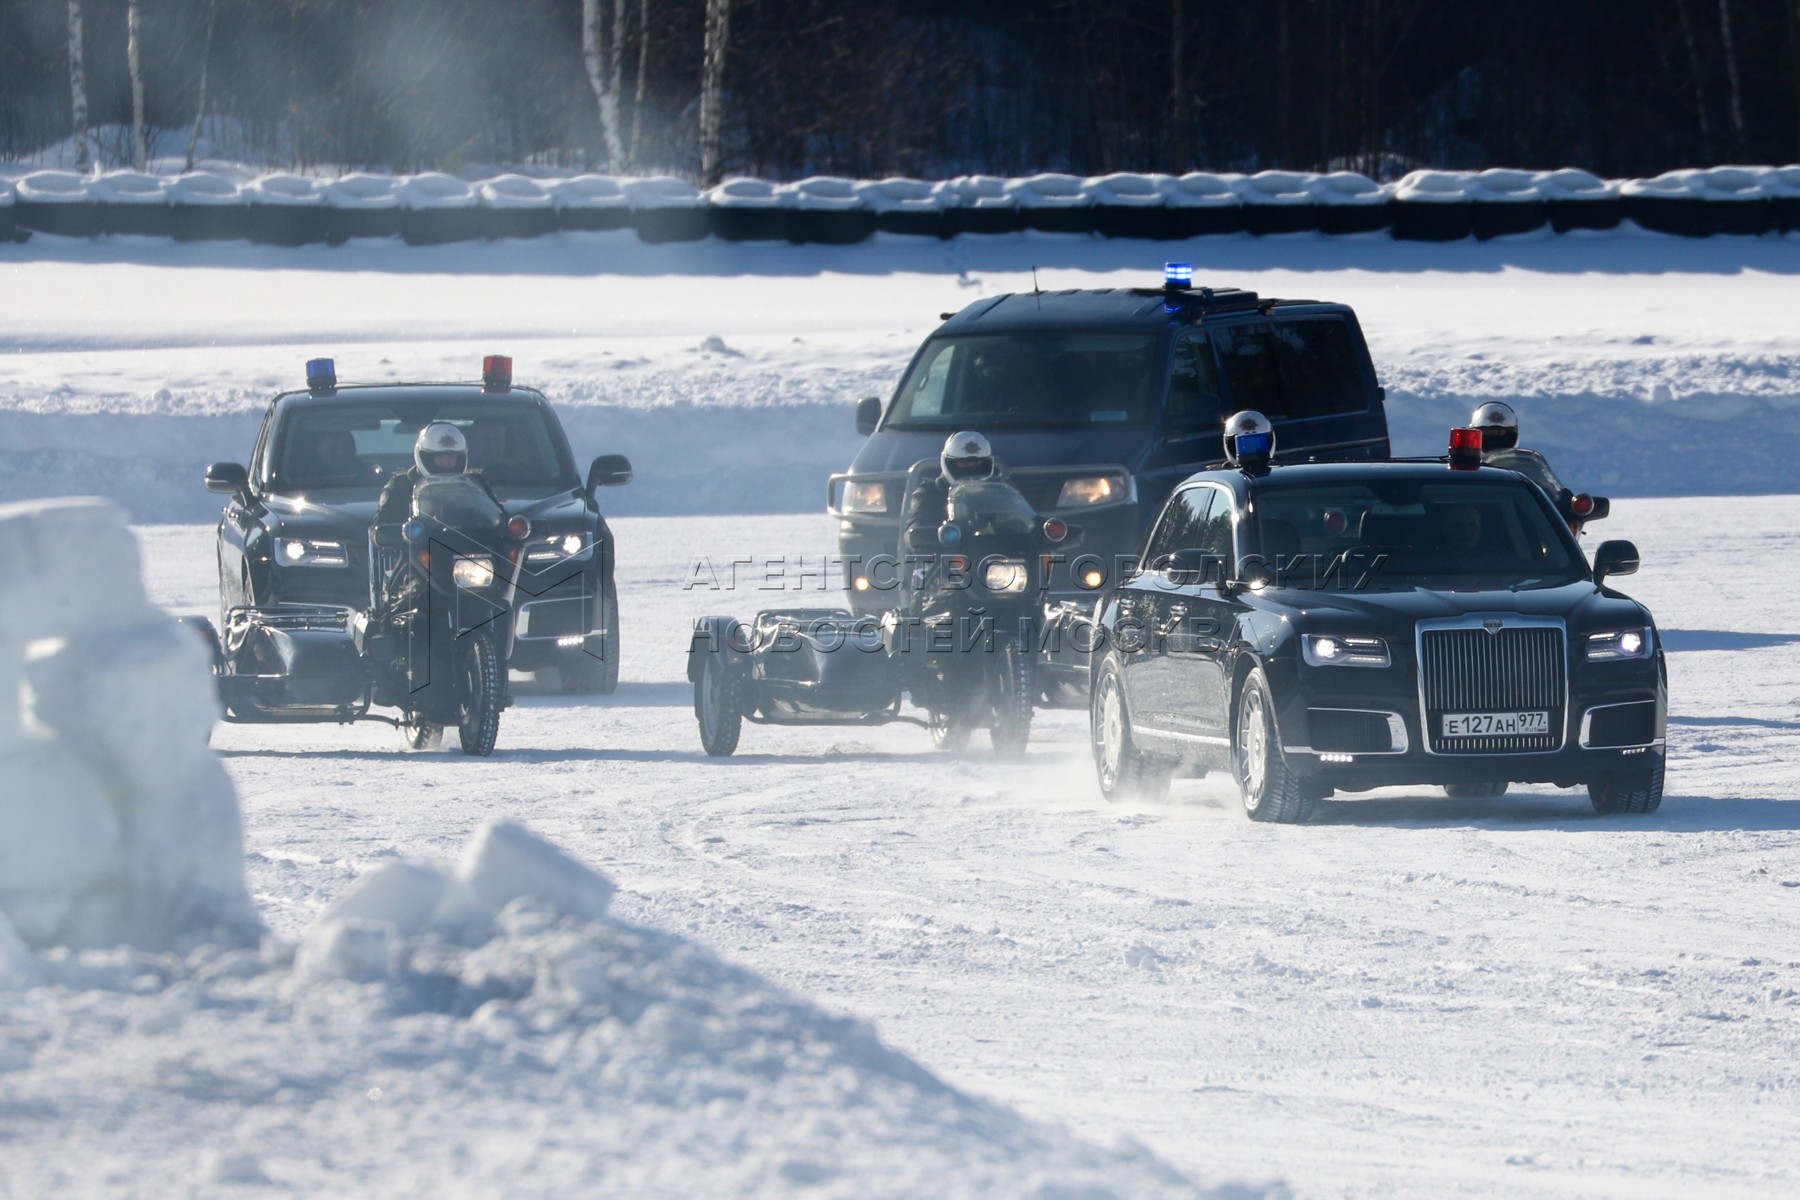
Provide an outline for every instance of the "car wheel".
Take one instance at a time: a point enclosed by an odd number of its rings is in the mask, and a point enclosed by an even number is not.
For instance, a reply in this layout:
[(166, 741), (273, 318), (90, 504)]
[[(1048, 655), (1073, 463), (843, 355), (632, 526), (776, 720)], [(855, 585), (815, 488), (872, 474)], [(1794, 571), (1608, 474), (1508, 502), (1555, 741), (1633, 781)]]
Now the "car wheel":
[(1487, 800), (1499, 798), (1507, 792), (1509, 785), (1506, 781), (1491, 782), (1447, 784), (1443, 786), (1447, 797), (1462, 800)]
[(1158, 801), (1167, 796), (1174, 764), (1139, 751), (1132, 738), (1129, 714), (1123, 693), (1121, 671), (1116, 659), (1108, 659), (1102, 665), (1093, 689), (1090, 711), (1091, 741), (1100, 788), (1107, 801)]
[(695, 711), (703, 748), (710, 757), (732, 756), (738, 746), (743, 715), (744, 678), (741, 672), (732, 668), (721, 654), (708, 655), (695, 684)]
[(995, 722), (989, 730), (994, 753), (1001, 758), (1013, 759), (1024, 756), (1029, 739), (1034, 711), (1033, 663), (1030, 655), (1018, 641), (1010, 641), (1001, 649), (998, 659), (998, 669)]
[(1656, 812), (1664, 795), (1665, 755), (1660, 751), (1653, 751), (1649, 762), (1589, 784), (1588, 789), (1590, 800), (1595, 810), (1602, 814), (1646, 814)]
[(1314, 798), (1288, 765), (1279, 741), (1273, 715), (1273, 705), (1263, 673), (1258, 667), (1247, 676), (1239, 692), (1233, 763), (1244, 806), (1251, 819), (1281, 823), (1302, 823), (1310, 817)]
[(462, 656), (462, 672), (458, 694), (459, 712), (458, 729), (461, 748), (467, 756), (488, 757), (494, 749), (502, 704), (504, 672), (498, 661), (498, 654), (492, 638), (485, 632), (472, 637)]
[(584, 650), (564, 658), (558, 668), (562, 691), (566, 694), (605, 695), (615, 692), (618, 684), (620, 635), (616, 586), (610, 578), (603, 583), (601, 606), (604, 623), (602, 654), (597, 657)]

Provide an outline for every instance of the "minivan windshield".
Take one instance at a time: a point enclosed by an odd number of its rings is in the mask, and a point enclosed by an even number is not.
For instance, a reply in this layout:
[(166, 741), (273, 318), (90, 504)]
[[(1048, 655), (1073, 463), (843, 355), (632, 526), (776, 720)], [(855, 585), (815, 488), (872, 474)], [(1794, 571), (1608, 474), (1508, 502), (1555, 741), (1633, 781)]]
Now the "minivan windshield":
[(1281, 586), (1335, 590), (1390, 590), (1416, 587), (1452, 590), (1522, 589), (1558, 586), (1588, 577), (1587, 566), (1535, 488), (1522, 482), (1458, 483), (1408, 479), (1388, 479), (1257, 489), (1252, 549), (1258, 549)]
[(413, 466), (413, 447), (421, 427), (432, 422), (447, 422), (462, 430), (469, 448), (469, 463), (503, 497), (528, 499), (578, 486), (548, 410), (535, 402), (462, 400), (447, 402), (361, 398), (341, 403), (309, 404), (291, 410), (278, 429), (271, 449), (272, 489), (279, 492), (334, 492), (346, 499), (359, 494), (376, 495), (387, 479)]
[(942, 429), (1018, 427), (1063, 428), (1148, 422), (1161, 380), (1160, 343), (1155, 335), (1070, 331), (1031, 332), (934, 338), (928, 342), (903, 381), (886, 427), (904, 429)]

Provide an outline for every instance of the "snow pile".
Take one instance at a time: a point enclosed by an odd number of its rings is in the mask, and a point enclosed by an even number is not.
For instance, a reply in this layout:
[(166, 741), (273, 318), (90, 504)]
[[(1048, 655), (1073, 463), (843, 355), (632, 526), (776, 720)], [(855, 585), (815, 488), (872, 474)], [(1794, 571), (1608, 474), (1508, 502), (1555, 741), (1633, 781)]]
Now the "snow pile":
[(39, 964), (40, 980), (83, 993), (79, 1004), (55, 1003), (62, 993), (42, 988), (0, 1006), (0, 1044), (21, 1048), (8, 1085), (15, 1102), (8, 1168), (29, 1195), (54, 1179), (64, 1192), (92, 1190), (109, 1160), (179, 1191), (215, 1183), (270, 1183), (310, 1195), (470, 1195), (1195, 1197), (1208, 1194), (1134, 1144), (1107, 1152), (955, 1090), (853, 1020), (834, 1017), (684, 940), (608, 917), (612, 883), (514, 824), (481, 829), (458, 865), (393, 861), (369, 873), (307, 931), (288, 970), (270, 955), (88, 956)]
[(209, 670), (199, 641), (147, 601), (140, 579), (137, 545), (120, 510), (102, 500), (75, 500), (0, 506), (0, 642), (0, 977), (21, 975), (19, 946), (172, 948), (210, 939), (240, 945), (261, 933), (244, 885), (242, 833), (235, 791), (223, 767), (205, 746), (215, 715)]

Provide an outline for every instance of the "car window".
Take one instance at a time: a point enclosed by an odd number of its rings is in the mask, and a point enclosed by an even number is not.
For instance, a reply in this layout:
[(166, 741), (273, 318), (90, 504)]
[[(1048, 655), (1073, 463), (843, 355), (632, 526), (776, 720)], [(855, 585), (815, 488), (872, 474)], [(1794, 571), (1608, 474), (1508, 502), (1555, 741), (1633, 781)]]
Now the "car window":
[(1347, 323), (1336, 318), (1254, 322), (1219, 327), (1213, 331), (1224, 372), (1231, 411), (1254, 409), (1274, 420), (1291, 420), (1367, 410), (1368, 400)]
[(538, 405), (517, 403), (391, 401), (361, 398), (341, 404), (308, 405), (291, 411), (276, 435), (272, 452), (276, 491), (335, 489), (373, 494), (391, 477), (413, 466), (413, 448), (420, 429), (430, 422), (448, 422), (463, 431), (469, 448), (469, 464), (503, 495), (542, 495), (576, 486), (573, 471), (562, 454), (548, 412)]
[(1204, 333), (1195, 332), (1184, 335), (1175, 344), (1171, 365), (1167, 404), (1168, 436), (1173, 439), (1184, 438), (1207, 432), (1216, 432), (1222, 429), (1222, 393), (1211, 339)]
[(903, 429), (990, 429), (1000, 427), (1080, 428), (1146, 422), (1160, 381), (1159, 339), (1152, 335), (1073, 331), (1050, 331), (931, 339), (902, 382), (895, 405), (883, 427)]
[[(1167, 505), (1149, 541), (1145, 559), (1146, 569), (1159, 570), (1176, 550), (1206, 547), (1213, 526), (1209, 519), (1209, 513), (1220, 493), (1213, 487), (1192, 487), (1176, 493)], [(1227, 526), (1229, 522), (1229, 503), (1222, 505)]]
[(1254, 524), (1260, 552), (1288, 586), (1341, 589), (1357, 587), (1523, 588), (1561, 585), (1587, 575), (1585, 565), (1537, 490), (1521, 481), (1465, 483), (1388, 479), (1258, 489)]

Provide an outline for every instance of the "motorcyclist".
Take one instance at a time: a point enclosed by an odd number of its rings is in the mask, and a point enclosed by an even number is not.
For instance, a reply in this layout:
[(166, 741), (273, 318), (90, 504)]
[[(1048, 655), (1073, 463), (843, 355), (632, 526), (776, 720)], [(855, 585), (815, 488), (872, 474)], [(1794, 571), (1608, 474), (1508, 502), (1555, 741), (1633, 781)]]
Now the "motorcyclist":
[[(414, 446), (414, 467), (390, 478), (380, 494), (375, 519), (378, 541), (389, 546), (397, 544), (392, 531), (411, 517), (415, 488), (426, 479), (463, 476), (479, 484), (498, 505), (499, 501), (478, 471), (470, 471), (466, 438), (460, 429), (448, 422), (431, 422), (421, 429)], [(410, 574), (397, 570), (388, 580), (388, 590), (404, 592)], [(404, 603), (404, 595), (390, 595), (390, 602), (398, 607)]]
[(1570, 501), (1574, 493), (1560, 482), (1541, 453), (1520, 447), (1518, 418), (1511, 406), (1498, 401), (1485, 403), (1475, 408), (1468, 425), (1482, 432), (1483, 464), (1516, 471), (1536, 483), (1555, 504), (1559, 512), (1568, 513)]
[[(948, 437), (937, 461), (922, 460), (910, 469), (901, 505), (899, 560), (906, 563), (910, 556), (914, 565), (901, 575), (908, 583), (909, 608), (918, 606), (932, 578), (937, 575), (935, 531), (948, 519), (950, 491), (957, 483), (978, 479), (1005, 480), (1004, 468), (994, 455), (988, 439), (977, 431), (960, 431)], [(932, 555), (932, 563), (919, 565), (919, 555)]]

